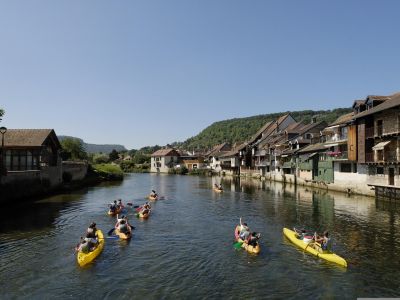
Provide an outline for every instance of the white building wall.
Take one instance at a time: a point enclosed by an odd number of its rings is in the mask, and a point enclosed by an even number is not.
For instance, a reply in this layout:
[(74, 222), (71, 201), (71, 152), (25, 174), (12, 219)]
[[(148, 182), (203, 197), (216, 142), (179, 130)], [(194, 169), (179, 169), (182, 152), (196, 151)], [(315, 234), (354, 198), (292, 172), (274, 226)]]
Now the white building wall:
[(372, 188), (367, 185), (367, 176), (368, 178), (367, 171), (368, 173), (367, 165), (357, 164), (357, 173), (353, 172), (354, 168), (354, 164), (352, 164), (352, 173), (344, 172), (340, 172), (340, 162), (334, 162), (333, 167), (334, 165), (334, 185), (337, 189), (341, 189), (346, 192), (357, 193), (364, 193)]

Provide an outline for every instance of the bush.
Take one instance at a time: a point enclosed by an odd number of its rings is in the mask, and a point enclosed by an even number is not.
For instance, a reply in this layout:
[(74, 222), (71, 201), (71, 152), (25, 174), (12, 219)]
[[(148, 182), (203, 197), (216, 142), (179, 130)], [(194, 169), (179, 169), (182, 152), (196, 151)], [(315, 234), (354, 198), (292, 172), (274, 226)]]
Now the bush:
[(93, 167), (93, 171), (97, 173), (102, 179), (107, 180), (122, 180), (123, 178), (123, 172), (119, 165), (113, 164), (96, 164), (91, 167)]

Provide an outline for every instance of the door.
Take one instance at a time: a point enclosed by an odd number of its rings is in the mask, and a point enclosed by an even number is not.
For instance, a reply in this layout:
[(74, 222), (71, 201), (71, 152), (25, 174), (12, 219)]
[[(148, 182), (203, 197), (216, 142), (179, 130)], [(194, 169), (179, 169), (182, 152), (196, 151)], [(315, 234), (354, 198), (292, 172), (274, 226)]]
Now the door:
[(389, 185), (394, 185), (394, 168), (389, 168)]

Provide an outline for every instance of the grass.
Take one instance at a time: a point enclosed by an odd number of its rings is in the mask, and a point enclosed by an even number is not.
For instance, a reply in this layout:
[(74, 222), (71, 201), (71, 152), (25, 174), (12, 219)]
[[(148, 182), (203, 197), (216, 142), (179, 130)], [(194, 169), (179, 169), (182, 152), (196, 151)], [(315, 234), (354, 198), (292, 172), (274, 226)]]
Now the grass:
[(119, 165), (111, 164), (94, 164), (92, 166), (95, 172), (99, 174), (102, 177), (107, 180), (122, 180), (123, 178), (123, 172)]

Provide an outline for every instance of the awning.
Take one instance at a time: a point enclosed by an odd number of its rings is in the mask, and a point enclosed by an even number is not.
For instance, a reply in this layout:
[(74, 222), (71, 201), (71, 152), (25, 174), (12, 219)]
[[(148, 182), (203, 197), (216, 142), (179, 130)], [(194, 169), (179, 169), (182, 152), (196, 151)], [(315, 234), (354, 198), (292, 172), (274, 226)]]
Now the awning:
[(385, 146), (389, 144), (392, 141), (383, 141), (385, 142), (381, 142), (377, 144), (373, 147), (371, 148), (374, 150), (383, 150)]

